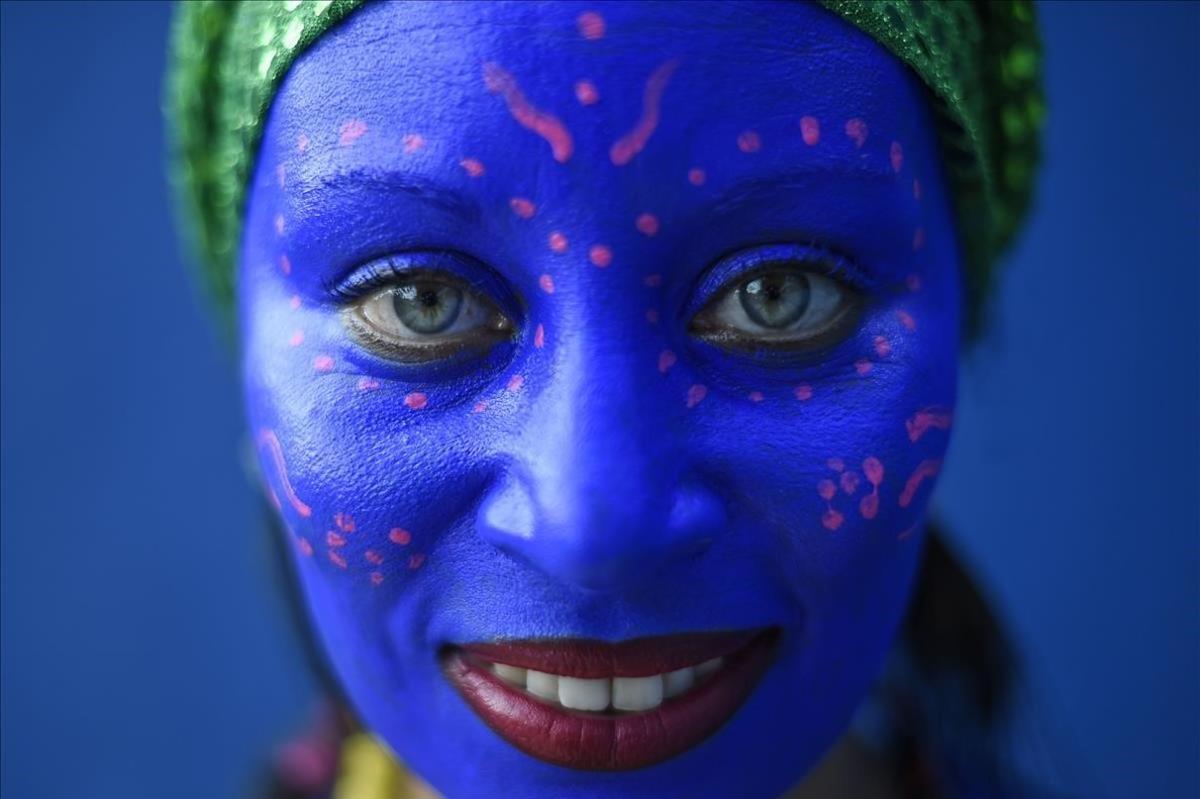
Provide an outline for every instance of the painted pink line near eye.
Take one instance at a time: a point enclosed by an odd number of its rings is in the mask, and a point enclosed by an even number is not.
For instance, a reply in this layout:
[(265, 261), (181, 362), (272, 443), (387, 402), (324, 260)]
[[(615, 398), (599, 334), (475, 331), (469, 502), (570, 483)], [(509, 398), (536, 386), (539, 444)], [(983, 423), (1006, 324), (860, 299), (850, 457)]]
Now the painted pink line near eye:
[(617, 166), (628, 164), (643, 149), (659, 123), (661, 97), (670, 78), (678, 66), (679, 59), (670, 59), (655, 69), (648, 78), (644, 89), (642, 114), (632, 130), (613, 144), (610, 150), (610, 159)]
[(503, 97), (513, 118), (522, 126), (540, 136), (550, 145), (553, 158), (560, 163), (566, 162), (573, 154), (573, 140), (563, 123), (554, 116), (538, 109), (527, 100), (511, 74), (497, 64), (490, 62), (484, 65), (484, 81), (488, 91)]
[(899, 506), (903, 508), (908, 507), (912, 502), (918, 489), (925, 480), (934, 476), (940, 471), (941, 460), (925, 460), (920, 463), (906, 482), (905, 487), (899, 499)]
[(810, 116), (803, 116), (800, 121), (800, 126), (803, 140), (807, 146), (813, 146), (820, 142), (820, 124), (817, 118)]
[(574, 89), (576, 98), (581, 105), (588, 106), (595, 104), (599, 99), (599, 95), (598, 90), (592, 82), (587, 80), (580, 80), (575, 83)]
[(906, 429), (911, 442), (915, 443), (931, 429), (937, 429), (943, 431), (949, 431), (952, 425), (953, 414), (949, 409), (939, 406), (933, 406), (917, 411), (910, 419), (906, 420)]
[(599, 13), (592, 11), (585, 11), (578, 16), (577, 21), (578, 30), (583, 37), (588, 40), (596, 40), (601, 38), (605, 35), (606, 29), (606, 23), (603, 17)]
[(340, 147), (346, 147), (351, 145), (360, 138), (367, 132), (367, 125), (364, 121), (357, 119), (352, 119), (343, 123), (340, 129), (338, 142)]
[(265, 428), (259, 432), (259, 446), (266, 446), (271, 455), (280, 484), (286, 498), (299, 515), (306, 518), (311, 516), (311, 508), (297, 496), (289, 480), (284, 457), (279, 441), (274, 431)]

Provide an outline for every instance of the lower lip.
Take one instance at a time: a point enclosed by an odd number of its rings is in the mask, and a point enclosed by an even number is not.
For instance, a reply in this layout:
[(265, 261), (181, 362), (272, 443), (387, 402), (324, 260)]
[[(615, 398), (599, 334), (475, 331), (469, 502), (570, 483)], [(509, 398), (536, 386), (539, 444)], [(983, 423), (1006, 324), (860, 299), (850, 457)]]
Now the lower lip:
[(769, 665), (778, 635), (772, 629), (754, 637), (748, 644), (726, 657), (722, 668), (703, 683), (649, 711), (622, 714), (578, 712), (545, 703), (500, 679), (488, 666), (460, 650), (452, 650), (445, 658), (444, 667), (447, 677), (483, 721), (508, 742), (535, 758), (567, 768), (596, 771), (622, 771), (646, 767), (666, 760), (691, 749), (719, 729), (743, 703)]

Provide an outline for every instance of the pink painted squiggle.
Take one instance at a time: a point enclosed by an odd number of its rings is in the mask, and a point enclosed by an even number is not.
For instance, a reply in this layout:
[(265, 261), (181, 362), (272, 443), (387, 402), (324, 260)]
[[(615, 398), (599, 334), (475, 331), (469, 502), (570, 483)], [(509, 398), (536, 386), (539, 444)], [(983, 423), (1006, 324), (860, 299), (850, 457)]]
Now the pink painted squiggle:
[(643, 96), (643, 106), (642, 115), (632, 130), (613, 144), (610, 150), (610, 157), (613, 163), (619, 166), (627, 164), (643, 149), (659, 123), (661, 98), (668, 82), (679, 65), (679, 59), (675, 58), (665, 62), (654, 70), (647, 80)]
[(540, 136), (550, 144), (553, 158), (560, 163), (566, 162), (573, 154), (573, 140), (568, 130), (558, 118), (535, 107), (524, 95), (512, 74), (493, 62), (484, 63), (484, 81), (488, 91), (502, 96), (515, 120), (524, 127)]
[(306, 518), (311, 516), (311, 508), (297, 496), (289, 480), (282, 450), (276, 434), (272, 430), (265, 428), (259, 432), (259, 444), (267, 447), (271, 454), (282, 491), (289, 502), (299, 515)]
[(920, 463), (906, 482), (904, 489), (899, 499), (899, 506), (903, 508), (908, 507), (912, 502), (916, 493), (923, 481), (938, 474), (941, 464), (941, 460), (925, 460)]

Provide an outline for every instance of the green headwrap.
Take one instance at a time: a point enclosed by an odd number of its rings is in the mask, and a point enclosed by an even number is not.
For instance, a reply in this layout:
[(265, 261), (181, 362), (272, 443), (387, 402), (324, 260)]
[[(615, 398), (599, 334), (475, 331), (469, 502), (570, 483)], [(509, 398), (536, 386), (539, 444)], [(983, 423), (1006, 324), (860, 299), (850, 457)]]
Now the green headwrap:
[[(981, 0), (821, 0), (825, 6), (875, 38), (915, 71), (934, 99), (948, 180), (954, 197), (967, 268), (968, 318), (976, 324), (996, 257), (1013, 236), (1029, 204), (1044, 111), (1040, 83), (1040, 47), (1030, 0), (1007, 2)], [(365, 0), (195, 0), (179, 5), (173, 36), (172, 66), (168, 88), (168, 115), (173, 131), (175, 175), (192, 226), (210, 288), (226, 312), (232, 307), (234, 280), (247, 187), (270, 101), (292, 63), (311, 43), (361, 5)]]

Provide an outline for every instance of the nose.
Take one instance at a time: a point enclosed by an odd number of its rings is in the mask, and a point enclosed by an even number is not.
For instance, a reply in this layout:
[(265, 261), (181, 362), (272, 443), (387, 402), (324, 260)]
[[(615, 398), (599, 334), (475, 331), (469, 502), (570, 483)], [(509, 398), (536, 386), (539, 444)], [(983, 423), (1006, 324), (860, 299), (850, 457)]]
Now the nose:
[(678, 560), (702, 552), (727, 525), (725, 502), (686, 464), (684, 402), (671, 403), (672, 392), (655, 368), (643, 369), (618, 352), (601, 365), (593, 360), (585, 370), (560, 362), (554, 372), (553, 386), (540, 393), (528, 413), (527, 427), (510, 454), (511, 458), (483, 499), (476, 518), (477, 532), (487, 541), (559, 581), (592, 590), (616, 590), (648, 580)]

